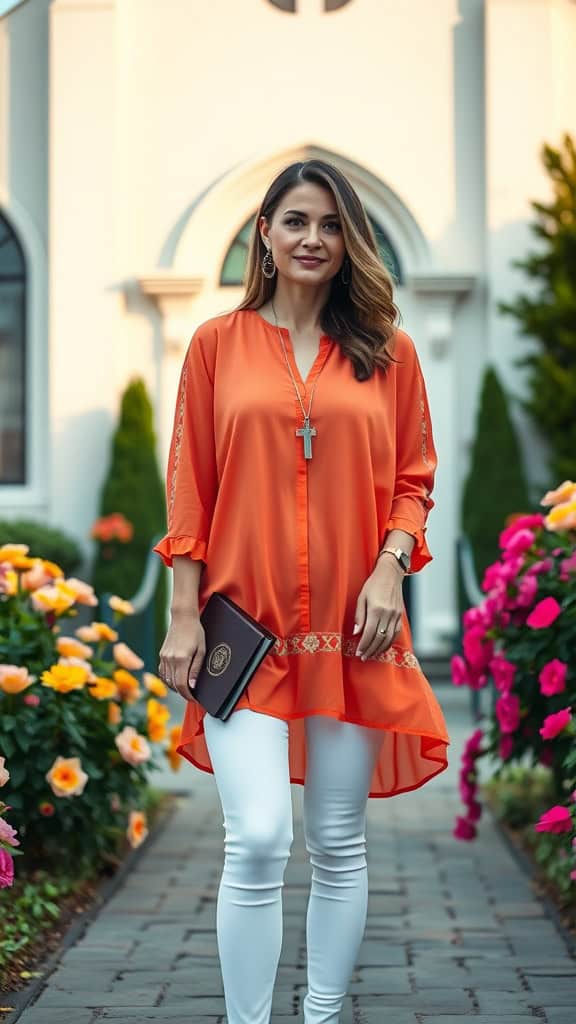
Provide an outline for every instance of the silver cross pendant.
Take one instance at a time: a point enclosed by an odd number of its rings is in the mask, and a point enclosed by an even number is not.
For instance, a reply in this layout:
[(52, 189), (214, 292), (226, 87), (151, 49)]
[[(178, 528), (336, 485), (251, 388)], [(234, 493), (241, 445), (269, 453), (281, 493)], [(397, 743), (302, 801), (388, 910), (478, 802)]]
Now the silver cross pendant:
[(310, 426), (310, 422), (309, 417), (306, 417), (304, 421), (304, 426), (296, 430), (296, 435), (303, 437), (304, 455), (305, 459), (312, 459), (312, 437), (317, 435), (317, 432), (315, 428)]

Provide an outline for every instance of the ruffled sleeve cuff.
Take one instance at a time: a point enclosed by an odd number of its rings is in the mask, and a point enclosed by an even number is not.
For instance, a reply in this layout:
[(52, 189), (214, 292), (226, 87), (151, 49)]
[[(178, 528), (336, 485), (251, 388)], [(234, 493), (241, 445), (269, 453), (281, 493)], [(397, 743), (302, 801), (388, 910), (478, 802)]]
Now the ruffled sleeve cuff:
[(412, 520), (397, 516), (392, 516), (388, 521), (386, 525), (386, 533), (394, 529), (398, 529), (408, 533), (415, 538), (415, 544), (412, 551), (410, 574), (420, 571), (423, 567), (431, 561), (433, 557), (428, 547), (426, 539), (426, 527), (418, 527)]
[(207, 541), (189, 536), (174, 536), (166, 535), (151, 549), (160, 556), (166, 566), (173, 567), (173, 556), (188, 555), (191, 559), (206, 561)]

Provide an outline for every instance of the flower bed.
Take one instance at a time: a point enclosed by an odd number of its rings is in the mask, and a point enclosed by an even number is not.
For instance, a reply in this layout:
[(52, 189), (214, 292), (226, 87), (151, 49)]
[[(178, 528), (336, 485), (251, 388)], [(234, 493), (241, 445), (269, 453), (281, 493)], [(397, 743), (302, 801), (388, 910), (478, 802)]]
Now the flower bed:
[(516, 795), (518, 820), (529, 814), (530, 846), (536, 861), (562, 898), (573, 899), (576, 868), (576, 725), (572, 714), (576, 696), (576, 484), (568, 480), (556, 490), (547, 493), (540, 503), (550, 511), (513, 517), (500, 536), (501, 558), (487, 569), (482, 584), (485, 600), (464, 614), (463, 653), (452, 658), (452, 681), (478, 690), (492, 684), (498, 694), (486, 728), (477, 728), (465, 746), (460, 773), (460, 793), (467, 812), (457, 817), (453, 836), (462, 840), (474, 840), (482, 810), (479, 796), (477, 760), (488, 755), (496, 764), (492, 797), (506, 783), (508, 767), (515, 764), (532, 773), (532, 791), (543, 771), (548, 781), (541, 791), (540, 801)]
[[(107, 865), (117, 866), (126, 850), (140, 846), (148, 833), (147, 806), (150, 774), (159, 767), (158, 755), (167, 757), (174, 771), (183, 763), (176, 751), (180, 726), (169, 727), (170, 713), (163, 701), (168, 691), (161, 679), (143, 669), (142, 659), (119, 639), (114, 626), (134, 609), (118, 596), (109, 600), (115, 616), (112, 626), (96, 621), (66, 633), (62, 625), (78, 615), (78, 605), (98, 606), (93, 589), (78, 579), (65, 577), (58, 565), (29, 555), (27, 545), (0, 546), (0, 785), (5, 802), (0, 802), (0, 904), (10, 902), (16, 864), (25, 881), (40, 870), (80, 879), (92, 877)], [(11, 952), (0, 943), (0, 966)], [(49, 895), (43, 900), (52, 914)]]

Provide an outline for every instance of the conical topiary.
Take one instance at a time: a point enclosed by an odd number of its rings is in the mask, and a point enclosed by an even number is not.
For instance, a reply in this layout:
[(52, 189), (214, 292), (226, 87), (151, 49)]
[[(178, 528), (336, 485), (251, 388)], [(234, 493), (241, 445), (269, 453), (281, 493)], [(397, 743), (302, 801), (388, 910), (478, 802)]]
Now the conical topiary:
[[(127, 543), (107, 543), (97, 540), (97, 552), (93, 568), (92, 583), (99, 597), (108, 592), (130, 599), (140, 586), (153, 539), (166, 531), (166, 518), (164, 484), (158, 467), (152, 408), (142, 379), (132, 379), (122, 397), (119, 423), (113, 437), (110, 467), (101, 493), (100, 516), (121, 513), (133, 527), (133, 538)], [(155, 595), (156, 611), (156, 649), (161, 648), (166, 626), (166, 570), (162, 564)], [(133, 640), (133, 632), (127, 619), (124, 625)], [(129, 640), (126, 632), (122, 638)], [(145, 666), (153, 670), (155, 666)]]
[(477, 419), (475, 440), (472, 451), (469, 473), (464, 486), (462, 505), (462, 529), (472, 546), (476, 571), (480, 582), (487, 566), (496, 560), (499, 551), (498, 540), (508, 515), (532, 511), (518, 442), (508, 409), (506, 396), (494, 369), (489, 367), (484, 376)]

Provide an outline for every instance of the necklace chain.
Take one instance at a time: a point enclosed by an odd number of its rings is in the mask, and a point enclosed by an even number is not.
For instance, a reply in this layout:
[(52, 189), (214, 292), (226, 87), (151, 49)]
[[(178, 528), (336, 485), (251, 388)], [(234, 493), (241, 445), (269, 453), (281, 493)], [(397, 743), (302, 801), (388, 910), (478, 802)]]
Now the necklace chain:
[(306, 412), (302, 399), (299, 388), (293, 373), (287, 353), (283, 337), (279, 327), (276, 313), (273, 302), (271, 299), (271, 305), (278, 334), (282, 347), (285, 359), (302, 411), (305, 425), (309, 424), (314, 393), (319, 375), (317, 376), (312, 388), (308, 408), (308, 412)]

